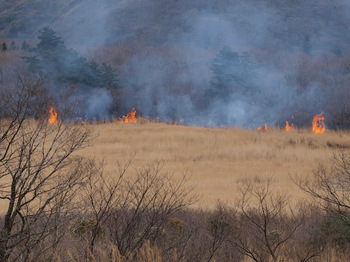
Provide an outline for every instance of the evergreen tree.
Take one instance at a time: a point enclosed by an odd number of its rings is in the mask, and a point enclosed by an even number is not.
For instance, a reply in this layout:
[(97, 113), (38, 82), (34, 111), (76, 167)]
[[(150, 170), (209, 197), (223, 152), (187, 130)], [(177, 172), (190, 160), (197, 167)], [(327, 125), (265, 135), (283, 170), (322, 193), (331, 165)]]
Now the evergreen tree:
[(29, 46), (26, 41), (25, 39), (22, 43), (21, 50), (25, 51), (29, 50)]
[(88, 85), (95, 86), (103, 86), (102, 81), (102, 73), (99, 64), (94, 61), (90, 61), (85, 63), (84, 71), (82, 73), (82, 81)]
[(113, 69), (111, 65), (106, 65), (108, 64), (103, 63), (101, 69), (101, 73), (102, 81), (101, 85), (104, 86), (115, 88), (118, 88), (119, 86), (119, 79), (117, 75), (115, 70)]
[(7, 51), (8, 47), (7, 49), (7, 45), (6, 42), (3, 42), (2, 45), (2, 51)]
[(60, 55), (64, 52), (66, 48), (61, 38), (56, 36), (56, 33), (52, 29), (45, 27), (40, 30), (38, 38), (40, 41), (35, 48), (31, 49), (36, 54), (31, 57), (24, 57), (29, 64), (29, 69), (34, 72), (40, 71), (46, 74), (52, 78), (57, 78), (58, 72), (61, 67), (60, 64)]
[(237, 54), (239, 53), (233, 52), (229, 47), (225, 47), (220, 50), (216, 57), (213, 60), (211, 64), (211, 68), (213, 72), (213, 77), (211, 83), (211, 88), (207, 91), (207, 95), (220, 97), (224, 100), (228, 100), (231, 94), (238, 94), (247, 96), (251, 95), (256, 92), (256, 87), (254, 86), (255, 70), (255, 66), (250, 59), (249, 54), (247, 53)]
[(10, 49), (12, 50), (16, 50), (16, 46), (14, 40), (12, 40), (10, 44)]
[(29, 67), (32, 72), (42, 72), (57, 83), (69, 83), (80, 84), (95, 87), (110, 87), (117, 88), (119, 85), (119, 79), (114, 69), (109, 65), (103, 63), (101, 67), (94, 61), (87, 62), (85, 58), (80, 56), (75, 50), (67, 48), (61, 38), (57, 36), (53, 30), (49, 28), (44, 28), (39, 31), (38, 39), (40, 40), (36, 47), (30, 50), (35, 53), (34, 56), (28, 57), (24, 57), (29, 64)]
[(37, 46), (36, 50), (43, 55), (48, 54), (52, 54), (57, 52), (62, 51), (66, 48), (63, 41), (60, 37), (56, 36), (56, 32), (51, 29), (52, 28), (45, 27), (40, 30), (39, 29), (39, 34), (38, 38), (40, 41)]
[[(82, 57), (79, 56), (77, 52), (72, 49), (65, 49), (59, 57), (57, 71), (57, 76), (59, 81), (70, 83), (77, 83), (86, 84), (83, 80), (83, 74), (86, 61), (86, 59)], [(86, 85), (93, 86), (89, 84), (88, 84)]]

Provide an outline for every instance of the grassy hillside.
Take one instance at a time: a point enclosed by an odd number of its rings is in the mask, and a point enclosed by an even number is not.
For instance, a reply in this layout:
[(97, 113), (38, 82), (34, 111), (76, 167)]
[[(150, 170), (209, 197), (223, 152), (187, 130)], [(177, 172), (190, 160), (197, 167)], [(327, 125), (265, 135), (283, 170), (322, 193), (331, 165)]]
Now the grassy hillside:
[(214, 207), (218, 200), (232, 205), (240, 193), (237, 187), (238, 182), (248, 178), (262, 179), (266, 177), (272, 177), (279, 192), (288, 192), (295, 203), (306, 196), (291, 182), (290, 177), (299, 176), (305, 177), (312, 174), (313, 169), (317, 167), (319, 163), (328, 164), (336, 148), (350, 148), (350, 133), (329, 131), (322, 135), (315, 135), (309, 129), (295, 130), (287, 132), (283, 129), (274, 128), (266, 132), (236, 128), (211, 128), (169, 125), (164, 123), (154, 123), (143, 121), (137, 124), (129, 124), (111, 123), (91, 126), (98, 136), (92, 143), (92, 147), (82, 150), (81, 155), (105, 159), (105, 172), (112, 176), (118, 161), (124, 161), (134, 155), (133, 168), (138, 169), (160, 160), (164, 161), (165, 169), (171, 172), (175, 171), (175, 177), (179, 177), (186, 172), (189, 176), (187, 187), (194, 187), (194, 192), (200, 196), (200, 200), (196, 205), (202, 207)]

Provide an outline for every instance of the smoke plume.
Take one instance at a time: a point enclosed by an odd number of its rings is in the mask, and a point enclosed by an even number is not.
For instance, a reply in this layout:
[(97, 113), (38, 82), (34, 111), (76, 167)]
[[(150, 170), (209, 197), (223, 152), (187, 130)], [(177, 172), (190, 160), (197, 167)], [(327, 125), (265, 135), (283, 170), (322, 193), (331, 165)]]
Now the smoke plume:
[[(100, 62), (111, 64), (119, 74), (122, 90), (117, 92), (104, 89), (81, 88), (76, 92), (84, 103), (85, 113), (90, 117), (104, 117), (111, 113), (121, 115), (134, 108), (145, 117), (156, 117), (166, 121), (172, 120), (194, 125), (220, 126), (224, 125), (254, 128), (262, 124), (281, 125), (295, 115), (294, 125), (309, 126), (313, 116), (324, 110), (329, 126), (336, 128), (348, 127), (338, 116), (346, 115), (349, 110), (346, 101), (350, 94), (346, 87), (350, 80), (348, 70), (350, 47), (349, 15), (347, 11), (350, 5), (347, 1), (318, 0), (314, 1), (232, 0), (207, 1), (143, 0), (115, 1), (110, 0), (96, 1), (73, 1), (58, 13), (46, 15), (55, 18), (45, 22), (60, 34), (67, 45), (78, 50), (80, 54)], [(226, 47), (238, 59), (250, 58), (240, 63), (232, 59), (225, 62), (231, 72), (222, 71), (225, 90), (221, 93), (220, 85), (214, 82), (218, 76), (213, 64)]]

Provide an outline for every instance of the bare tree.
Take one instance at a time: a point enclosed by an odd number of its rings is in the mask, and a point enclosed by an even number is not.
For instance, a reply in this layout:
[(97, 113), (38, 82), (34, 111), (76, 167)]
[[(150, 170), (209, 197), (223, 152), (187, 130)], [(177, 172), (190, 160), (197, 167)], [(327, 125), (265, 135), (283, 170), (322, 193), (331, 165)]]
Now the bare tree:
[(0, 229), (0, 261), (7, 261), (19, 259), (26, 261), (36, 256), (43, 256), (50, 249), (51, 255), (58, 242), (62, 239), (62, 235), (57, 234), (58, 221), (62, 222), (65, 215), (71, 207), (72, 200), (79, 187), (83, 185), (86, 177), (89, 172), (85, 167), (84, 160), (72, 154), (87, 143), (90, 132), (84, 127), (70, 124), (68, 112), (60, 112), (59, 121), (55, 124), (49, 124), (49, 111), (43, 79), (18, 78), (17, 86), (5, 89), (0, 98), (0, 198), (4, 207), (5, 213)]
[(214, 213), (210, 216), (209, 221), (209, 235), (210, 245), (208, 258), (205, 260), (208, 262), (212, 260), (214, 256), (219, 250), (219, 249), (223, 247), (225, 242), (228, 242), (231, 238), (235, 231), (235, 227), (232, 221), (235, 221), (236, 212), (225, 207), (219, 203)]
[[(318, 250), (326, 250), (327, 248), (335, 248), (338, 250), (345, 250), (349, 247), (350, 231), (350, 154), (343, 150), (334, 153), (329, 168), (320, 163), (311, 176), (305, 178), (299, 177), (293, 179), (294, 182), (307, 194), (312, 197), (313, 204), (318, 206), (320, 210), (318, 213), (320, 219), (316, 233), (314, 237), (317, 239), (318, 245)], [(342, 251), (336, 254), (341, 255)]]
[(330, 169), (326, 169), (325, 165), (320, 164), (313, 172), (313, 176), (305, 178), (297, 178), (293, 180), (304, 192), (313, 197), (314, 201), (317, 201), (327, 212), (335, 214), (339, 217), (343, 218), (345, 221), (349, 221), (350, 203), (350, 154), (343, 151), (339, 151), (333, 155)]
[(85, 186), (80, 193), (82, 206), (79, 212), (81, 216), (74, 224), (72, 230), (78, 236), (85, 239), (88, 244), (88, 248), (92, 254), (94, 251), (94, 247), (96, 242), (103, 232), (103, 228), (110, 217), (115, 208), (122, 199), (120, 199), (120, 195), (125, 178), (124, 177), (132, 161), (133, 157), (131, 157), (124, 165), (118, 164), (119, 168), (118, 173), (109, 176), (103, 173), (103, 163), (97, 164), (93, 161), (91, 159), (89, 163), (90, 169), (94, 171), (89, 173)]
[(288, 241), (288, 245), (284, 252), (288, 258), (292, 261), (300, 262), (315, 261), (319, 261), (323, 251), (322, 243), (317, 236), (319, 230), (319, 226), (322, 221), (322, 216), (319, 215), (319, 206), (305, 202), (294, 208), (299, 208), (299, 214), (302, 214), (303, 218), (303, 222), (298, 228), (293, 235), (292, 239)]
[(113, 212), (110, 218), (109, 229), (113, 243), (117, 246), (121, 254), (124, 255), (128, 252), (132, 252), (141, 247), (145, 240), (149, 240), (152, 243), (167, 236), (164, 227), (169, 220), (177, 212), (187, 207), (196, 201), (196, 197), (190, 196), (190, 190), (185, 188), (186, 175), (179, 180), (166, 173), (161, 172), (163, 164), (157, 162), (157, 164), (139, 171), (138, 170), (136, 175), (123, 180), (118, 193), (116, 204), (114, 207)]
[(281, 249), (291, 238), (296, 230), (301, 224), (302, 220), (297, 218), (292, 209), (289, 209), (287, 214), (288, 201), (286, 196), (274, 193), (271, 187), (271, 179), (256, 182), (250, 181), (246, 181), (241, 185), (242, 196), (238, 206), (238, 211), (240, 214), (239, 222), (236, 226), (236, 232), (234, 237), (232, 243), (240, 253), (251, 258), (255, 261), (278, 261), (281, 255)]
[[(168, 224), (175, 223), (173, 219), (176, 213), (184, 209), (194, 202), (196, 198), (190, 195), (191, 190), (185, 187), (186, 175), (178, 180), (166, 173), (161, 172), (163, 164), (157, 163), (134, 173), (129, 171), (133, 156), (124, 164), (120, 164), (115, 173), (107, 175), (103, 173), (101, 168), (91, 173), (87, 180), (86, 185), (81, 192), (83, 206), (80, 218), (76, 220), (72, 228), (73, 233), (83, 240), (82, 246), (88, 246), (88, 253), (93, 254), (99, 250), (95, 248), (97, 241), (107, 244), (111, 243), (117, 247), (120, 254), (125, 257), (135, 254), (144, 245), (145, 241), (164, 247), (163, 252), (170, 252), (176, 249), (174, 245), (185, 245), (182, 240), (170, 235), (176, 231)], [(184, 234), (186, 241), (192, 236)], [(92, 164), (95, 168), (100, 165)]]

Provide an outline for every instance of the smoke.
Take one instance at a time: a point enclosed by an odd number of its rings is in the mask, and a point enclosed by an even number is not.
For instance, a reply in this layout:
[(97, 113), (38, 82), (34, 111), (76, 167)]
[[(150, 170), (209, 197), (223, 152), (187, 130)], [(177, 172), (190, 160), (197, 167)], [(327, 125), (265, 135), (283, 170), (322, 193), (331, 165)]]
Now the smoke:
[[(101, 117), (108, 116), (112, 108), (118, 108), (115, 114), (123, 115), (135, 106), (138, 113), (146, 117), (157, 117), (165, 121), (173, 120), (194, 125), (206, 125), (210, 126), (235, 125), (253, 128), (262, 124), (280, 125), (295, 115), (295, 125), (310, 125), (312, 117), (322, 111), (336, 119), (339, 109), (334, 110), (334, 105), (338, 99), (350, 96), (346, 88), (349, 83), (349, 77), (344, 73), (349, 62), (350, 46), (349, 15), (346, 11), (350, 6), (349, 2), (345, 0), (335, 2), (330, 0), (302, 1), (280, 1), (226, 0), (214, 1), (137, 0), (121, 1), (107, 0), (99, 1), (87, 0), (73, 2), (54, 19), (49, 23), (63, 38), (68, 45), (76, 48), (83, 54), (87, 47), (94, 47), (99, 61), (110, 63), (118, 70), (123, 90), (112, 98), (111, 92), (105, 89), (92, 90), (87, 88), (80, 88), (75, 94), (82, 103), (86, 114), (92, 117)], [(245, 75), (246, 81), (230, 80), (229, 92), (223, 97), (211, 93), (215, 88), (213, 84), (216, 74), (213, 69), (213, 62), (225, 46), (239, 55), (246, 53), (254, 67), (254, 72)], [(247, 71), (246, 64), (238, 64), (232, 61), (233, 71), (242, 72)], [(244, 92), (249, 86), (254, 86), (254, 92)], [(338, 124), (329, 118), (335, 128)]]
[(69, 86), (63, 88), (59, 86), (54, 87), (56, 88), (49, 88), (49, 95), (53, 100), (53, 101), (58, 103), (60, 107), (67, 107), (66, 109), (72, 111), (72, 117), (76, 117), (80, 118), (85, 121), (92, 121), (93, 119), (100, 120), (107, 119), (111, 117), (111, 108), (113, 104), (113, 99), (110, 91), (105, 88), (101, 88), (81, 87), (78, 88)]
[[(143, 56), (144, 51), (124, 60), (122, 66), (122, 78), (127, 89), (131, 90), (124, 98), (126, 107), (134, 106), (145, 115), (159, 117), (164, 120), (172, 119), (190, 124), (202, 124), (211, 126), (236, 125), (252, 127), (267, 123), (271, 125), (278, 125), (294, 116), (296, 124), (307, 125), (314, 115), (322, 111), (331, 110), (330, 106), (334, 101), (327, 101), (331, 88), (338, 88), (333, 84), (342, 77), (344, 68), (334, 75), (331, 68), (344, 62), (339, 59), (349, 52), (349, 33), (344, 25), (349, 25), (349, 20), (343, 10), (343, 3), (334, 4), (328, 1), (316, 1), (317, 3), (296, 2), (289, 6), (274, 6), (268, 3), (250, 1), (232, 2), (228, 1), (226, 6), (222, 8), (185, 9), (178, 6), (184, 13), (175, 18), (169, 17), (175, 24), (169, 31), (158, 30), (167, 36), (168, 40), (164, 42), (164, 37), (157, 36), (154, 41), (148, 39), (145, 49), (159, 45), (176, 53), (170, 56), (154, 49), (149, 51), (152, 55)], [(225, 101), (214, 96), (210, 97), (205, 95), (211, 84), (214, 74), (211, 63), (223, 46), (229, 46), (231, 50), (240, 54), (247, 52), (257, 67), (253, 85), (259, 90), (253, 95), (231, 93)], [(165, 23), (156, 26), (167, 28)], [(176, 63), (180, 63), (183, 67), (177, 67)], [(160, 10), (155, 10), (151, 17)]]
[(64, 39), (67, 45), (76, 47), (81, 51), (88, 47), (95, 47), (102, 46), (106, 43), (108, 29), (107, 18), (110, 6), (107, 0), (100, 0), (98, 1), (88, 0), (82, 1), (74, 1), (65, 9), (61, 11), (63, 15), (59, 15), (57, 19), (55, 19), (53, 23), (49, 24), (58, 34), (64, 36)]
[(85, 108), (86, 116), (91, 119), (93, 117), (100, 119), (108, 117), (110, 117), (109, 114), (110, 114), (109, 110), (112, 104), (113, 99), (112, 98), (110, 93), (108, 90), (101, 88), (103, 89), (93, 89), (89, 92), (85, 92), (83, 96), (81, 98), (85, 103)]

